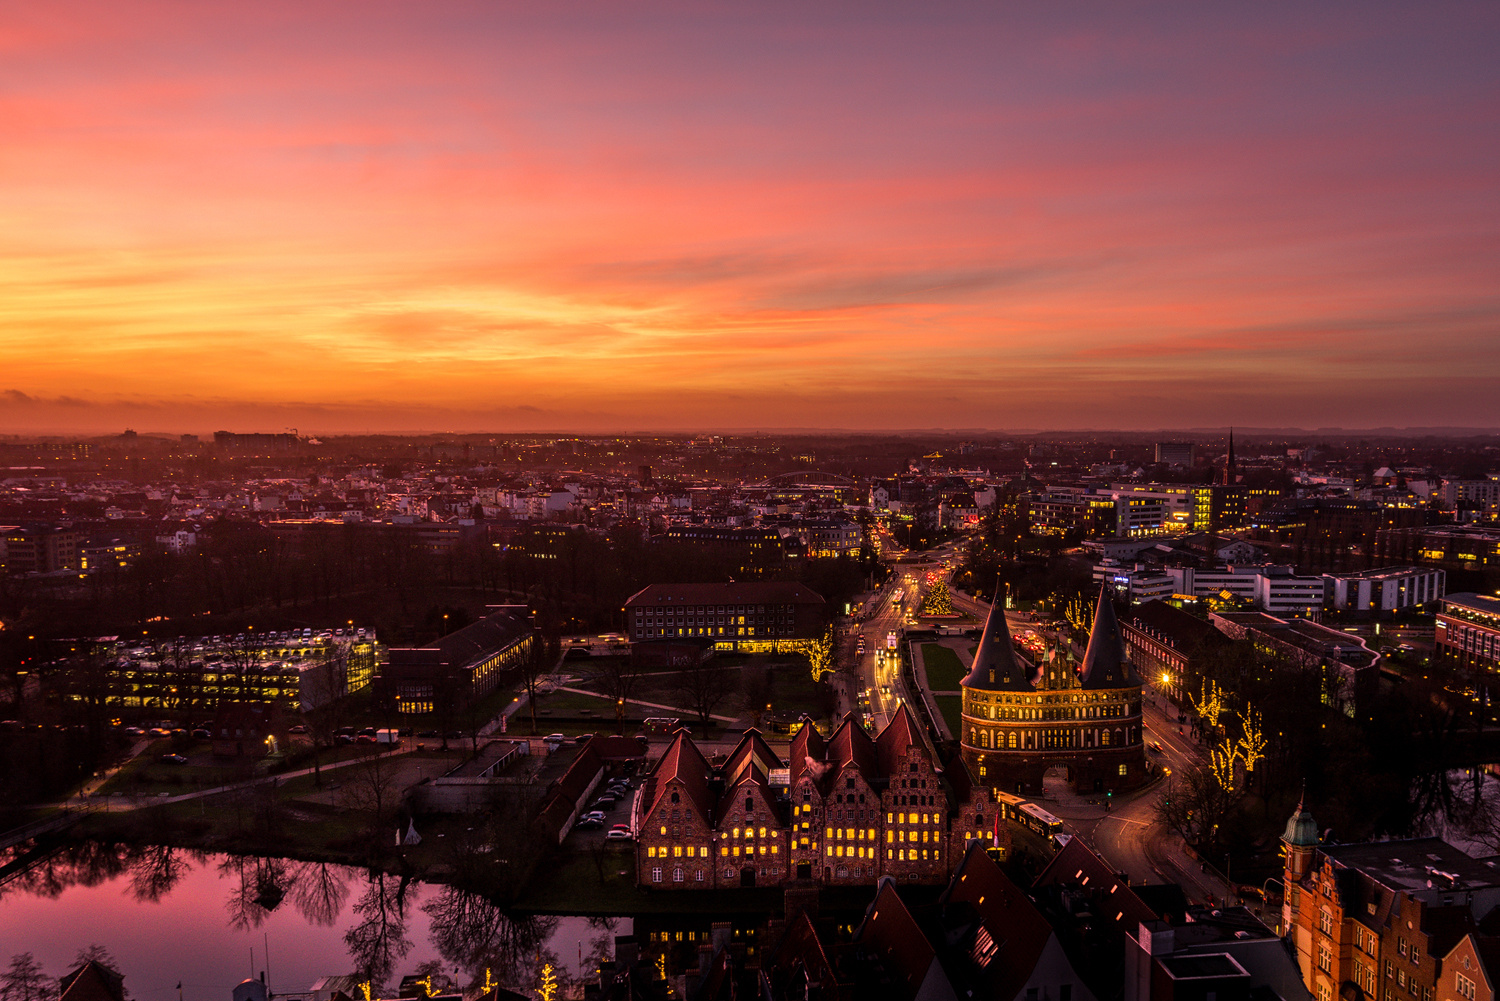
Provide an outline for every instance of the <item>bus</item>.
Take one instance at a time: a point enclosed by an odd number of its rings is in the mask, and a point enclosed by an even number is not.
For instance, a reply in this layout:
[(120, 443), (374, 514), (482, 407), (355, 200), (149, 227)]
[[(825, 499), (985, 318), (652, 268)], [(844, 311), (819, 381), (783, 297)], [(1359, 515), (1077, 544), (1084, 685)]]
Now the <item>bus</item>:
[(998, 811), (1002, 819), (1006, 821), (1021, 824), (1022, 822), (1021, 807), (1027, 803), (1022, 797), (1017, 795), (995, 790), (993, 794), (996, 801)]
[(1033, 803), (1025, 803), (1020, 806), (1021, 823), (1034, 832), (1044, 837), (1051, 838), (1062, 831), (1062, 823), (1058, 818)]

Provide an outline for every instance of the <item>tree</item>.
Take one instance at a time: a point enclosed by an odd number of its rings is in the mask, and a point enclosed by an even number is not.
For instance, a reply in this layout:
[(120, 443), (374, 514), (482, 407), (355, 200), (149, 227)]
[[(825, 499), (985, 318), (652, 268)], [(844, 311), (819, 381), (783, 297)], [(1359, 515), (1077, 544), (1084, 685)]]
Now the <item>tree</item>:
[(819, 639), (804, 642), (804, 650), (808, 658), (813, 679), (818, 682), (827, 674), (835, 672), (838, 666), (838, 646), (836, 633), (833, 626), (829, 625)]
[(924, 597), (921, 611), (922, 615), (942, 616), (953, 615), (953, 609), (949, 589), (946, 581), (938, 580), (929, 587)]
[(596, 661), (590, 672), (593, 681), (598, 690), (613, 701), (617, 725), (623, 721), (626, 704), (634, 690), (641, 673), (633, 658), (626, 656), (611, 656), (593, 659)]
[(51, 1001), (56, 995), (56, 984), (43, 970), (30, 951), (11, 956), (10, 966), (0, 975), (0, 1001)]
[(732, 691), (732, 687), (723, 668), (715, 666), (711, 660), (695, 659), (694, 663), (680, 672), (674, 690), (679, 701), (696, 713), (701, 724), (706, 727), (710, 722), (714, 711)]
[(400, 792), (398, 780), (400, 762), (391, 756), (377, 751), (360, 764), (347, 768), (342, 774), (346, 777), (341, 790), (345, 806), (364, 812), (367, 816), (369, 841), (372, 851), (378, 854), (393, 841), (390, 824), (394, 818)]
[(536, 703), (540, 681), (550, 670), (553, 663), (546, 655), (545, 645), (533, 636), (528, 656), (522, 661), (521, 668), (524, 688), (527, 694), (532, 735), (537, 734)]

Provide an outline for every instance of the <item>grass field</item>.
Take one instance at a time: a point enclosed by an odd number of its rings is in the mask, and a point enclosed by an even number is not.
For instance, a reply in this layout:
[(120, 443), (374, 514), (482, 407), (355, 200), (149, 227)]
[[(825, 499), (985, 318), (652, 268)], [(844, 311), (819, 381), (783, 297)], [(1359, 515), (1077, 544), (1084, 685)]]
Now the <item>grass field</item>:
[(929, 643), (921, 645), (921, 651), (931, 691), (959, 691), (961, 679), (967, 674), (967, 670), (953, 650), (940, 644)]
[(933, 696), (933, 701), (944, 719), (952, 735), (957, 739), (961, 733), (961, 713), (962, 701), (961, 696), (943, 695), (945, 696)]

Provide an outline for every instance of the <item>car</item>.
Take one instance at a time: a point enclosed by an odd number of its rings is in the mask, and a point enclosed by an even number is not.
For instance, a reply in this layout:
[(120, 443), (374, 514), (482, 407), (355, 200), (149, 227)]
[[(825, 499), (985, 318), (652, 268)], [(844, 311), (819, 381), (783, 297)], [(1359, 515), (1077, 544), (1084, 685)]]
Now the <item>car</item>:
[(299, 724), (293, 726), (288, 729), (288, 732), (292, 734), (306, 734), (309, 732), (307, 726)]
[(173, 753), (161, 755), (160, 762), (168, 764), (184, 765), (188, 763), (188, 758), (182, 755)]
[(598, 810), (586, 812), (581, 819), (597, 819), (602, 821), (604, 818), (604, 813)]
[(204, 740), (211, 738), (211, 731), (204, 728), (196, 728), (191, 731), (190, 736), (195, 739)]
[(125, 728), (123, 732), (128, 735), (135, 736), (144, 736), (145, 732), (142, 728), (133, 726)]
[(589, 817), (582, 817), (574, 826), (578, 828), (592, 829), (602, 827), (604, 822), (601, 818)]
[(360, 734), (354, 738), (354, 743), (361, 744), (374, 744), (377, 742), (377, 738), (372, 734)]
[(1162, 743), (1158, 740), (1151, 742), (1151, 749), (1158, 754), (1164, 753), (1164, 748)]
[(597, 798), (590, 806), (594, 809), (612, 809), (618, 801), (617, 797), (609, 794), (605, 794)]
[(154, 737), (166, 737), (171, 736), (171, 730), (161, 727), (154, 727), (149, 730), (149, 734)]
[(551, 743), (560, 744), (566, 741), (565, 735), (558, 733), (552, 733), (543, 738), (544, 742)]
[(441, 737), (439, 731), (429, 729), (421, 732), (415, 735), (420, 738), (429, 739)]
[(349, 745), (355, 743), (355, 738), (352, 736), (344, 734), (338, 734), (335, 738), (335, 743), (341, 745)]
[(618, 828), (613, 828), (604, 834), (607, 840), (633, 840), (633, 835), (628, 829)]
[(586, 733), (578, 736), (574, 740), (574, 744), (583, 744), (593, 739), (594, 734), (590, 733)]

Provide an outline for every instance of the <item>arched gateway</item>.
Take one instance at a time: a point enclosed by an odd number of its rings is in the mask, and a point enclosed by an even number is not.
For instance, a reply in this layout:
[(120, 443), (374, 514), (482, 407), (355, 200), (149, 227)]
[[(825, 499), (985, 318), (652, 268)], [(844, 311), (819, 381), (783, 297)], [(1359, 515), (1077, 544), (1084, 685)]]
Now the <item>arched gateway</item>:
[(1129, 789), (1146, 781), (1147, 773), (1142, 735), (1141, 684), (1127, 660), (1113, 606), (1102, 588), (1082, 667), (1075, 672), (1070, 658), (1054, 656), (1029, 673), (1016, 656), (999, 596), (992, 607), (969, 674), (963, 680), (961, 750), (972, 775), (993, 788), (1022, 794), (1042, 792), (1044, 774), (1051, 766), (1067, 765), (1075, 790), (1084, 793)]

